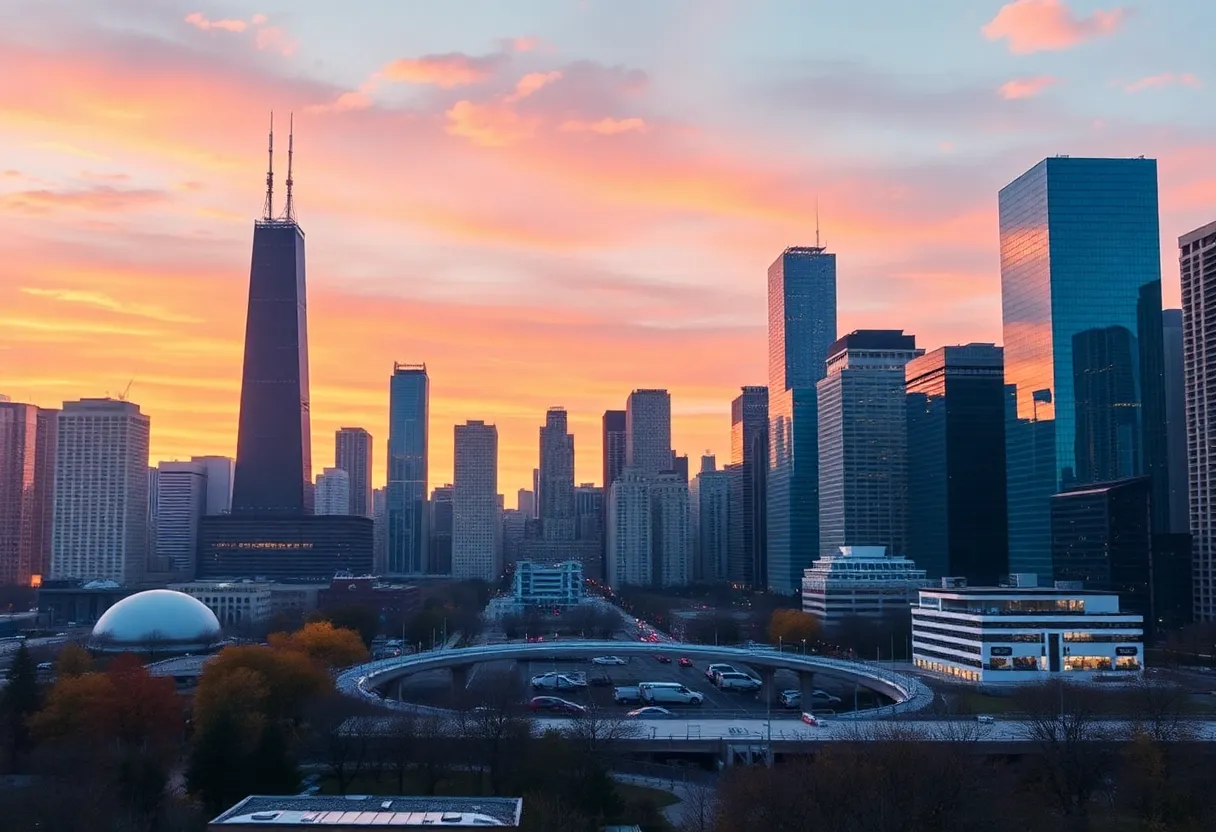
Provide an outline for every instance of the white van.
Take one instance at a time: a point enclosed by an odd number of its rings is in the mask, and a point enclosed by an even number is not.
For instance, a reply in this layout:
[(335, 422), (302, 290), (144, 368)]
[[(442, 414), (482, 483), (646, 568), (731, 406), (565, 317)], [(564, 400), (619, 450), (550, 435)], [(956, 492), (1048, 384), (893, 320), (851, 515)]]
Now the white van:
[(703, 694), (691, 690), (681, 683), (669, 682), (648, 682), (637, 685), (643, 701), (649, 704), (678, 704), (701, 705), (704, 698)]

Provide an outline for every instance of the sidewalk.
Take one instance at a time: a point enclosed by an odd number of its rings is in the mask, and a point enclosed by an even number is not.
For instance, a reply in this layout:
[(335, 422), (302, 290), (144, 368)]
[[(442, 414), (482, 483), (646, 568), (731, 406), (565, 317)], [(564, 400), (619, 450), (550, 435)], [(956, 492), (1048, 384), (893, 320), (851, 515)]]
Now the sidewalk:
[(704, 788), (695, 784), (663, 778), (629, 774), (618, 772), (611, 772), (612, 779), (622, 783), (655, 789), (670, 792), (677, 798), (677, 802), (669, 806), (664, 807), (661, 811), (665, 818), (674, 826), (678, 828), (683, 820), (685, 803), (689, 800), (693, 789)]

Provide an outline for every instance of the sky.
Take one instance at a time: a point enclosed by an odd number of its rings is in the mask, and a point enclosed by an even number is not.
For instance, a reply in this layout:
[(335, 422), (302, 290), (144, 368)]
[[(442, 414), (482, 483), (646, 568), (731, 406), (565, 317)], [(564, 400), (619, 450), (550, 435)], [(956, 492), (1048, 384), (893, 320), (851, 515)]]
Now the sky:
[(919, 347), (1001, 339), (997, 190), (1047, 155), (1146, 156), (1159, 160), (1165, 305), (1179, 304), (1176, 238), (1216, 218), (1215, 3), (1191, 0), (1116, 5), (1114, 0), (871, 0), (863, 7), (826, 0), (383, 0), (341, 4), (323, 0), (5, 0), (0, 18), (0, 392), (40, 405), (123, 392), (151, 416), (152, 461), (235, 451), (251, 228), (263, 205), (268, 121), (275, 111), (277, 198), (282, 201), (288, 116), (295, 118), (295, 210), (307, 238), (313, 468), (331, 466), (336, 428), (363, 425), (375, 436), (375, 483), (384, 482), (389, 380), (394, 362), (426, 362), (431, 380), (430, 485), (450, 482), (454, 423), (480, 418), (499, 427), (499, 491), (530, 486), (545, 410), (569, 409), (579, 482), (601, 480), (600, 418), (638, 387), (671, 390), (674, 446), (694, 461), (706, 450), (729, 462), (730, 402), (742, 385), (766, 383), (766, 269), (785, 246), (815, 244), (817, 205), (821, 241), (838, 256), (839, 330), (892, 327), (916, 334)]

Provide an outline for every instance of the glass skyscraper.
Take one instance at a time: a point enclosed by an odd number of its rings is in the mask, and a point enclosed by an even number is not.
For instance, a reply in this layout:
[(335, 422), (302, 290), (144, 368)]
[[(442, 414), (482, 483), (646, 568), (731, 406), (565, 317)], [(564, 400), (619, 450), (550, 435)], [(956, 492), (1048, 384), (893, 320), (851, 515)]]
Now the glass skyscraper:
[(387, 534), (387, 572), (393, 575), (420, 575), (428, 572), (427, 551), (428, 439), (429, 382), (425, 365), (395, 364), (390, 383), (390, 416), (388, 447), (386, 512)]
[(1036, 572), (1044, 582), (1053, 578), (1049, 508), (1052, 494), (1084, 485), (1140, 476), (1150, 477), (1154, 531), (1168, 528), (1169, 487), (1167, 469), (1157, 174), (1156, 160), (1053, 157), (1043, 160), (1002, 190), (999, 199), (1007, 419), (1006, 434), (1010, 572)]
[(768, 269), (769, 435), (768, 475), (766, 485), (767, 527), (767, 583), (770, 591), (791, 595), (800, 589), (802, 572), (819, 553), (819, 488), (816, 383), (825, 376), (825, 364), (829, 346), (836, 341), (836, 256), (820, 246), (786, 248)]

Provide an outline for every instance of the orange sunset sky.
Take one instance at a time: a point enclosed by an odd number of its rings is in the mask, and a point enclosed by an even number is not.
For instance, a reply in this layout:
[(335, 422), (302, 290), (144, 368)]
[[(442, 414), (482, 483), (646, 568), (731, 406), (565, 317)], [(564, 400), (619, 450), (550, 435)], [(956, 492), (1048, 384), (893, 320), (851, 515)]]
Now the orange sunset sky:
[(946, 0), (929, 4), (873, 0), (862, 24), (853, 5), (786, 0), (368, 2), (364, 3), (7, 0), (0, 22), (0, 392), (45, 406), (124, 390), (152, 417), (152, 461), (209, 453), (234, 454), (252, 223), (262, 204), (268, 112), (276, 111), (280, 198), (289, 111), (295, 117), (297, 214), (307, 236), (314, 471), (333, 463), (333, 430), (364, 425), (375, 437), (375, 482), (383, 483), (389, 382), (393, 361), (427, 363), (431, 379), (431, 485), (451, 480), (452, 424), (473, 418), (498, 424), (501, 489), (510, 507), (537, 463), (537, 429), (552, 404), (570, 410), (579, 481), (600, 481), (600, 417), (638, 387), (667, 387), (673, 395), (673, 445), (694, 459), (707, 449), (729, 457), (729, 403), (741, 385), (766, 383), (766, 269), (784, 246), (814, 243), (817, 200), (825, 244), (839, 256), (840, 328), (905, 328), (925, 347), (1001, 338), (996, 192), (1048, 154), (1144, 156), (1159, 158), (1165, 303), (1178, 304), (1176, 236), (1216, 217), (1216, 112), (1210, 107), (1216, 10), (1199, 0), (1121, 7), (1112, 2)]

